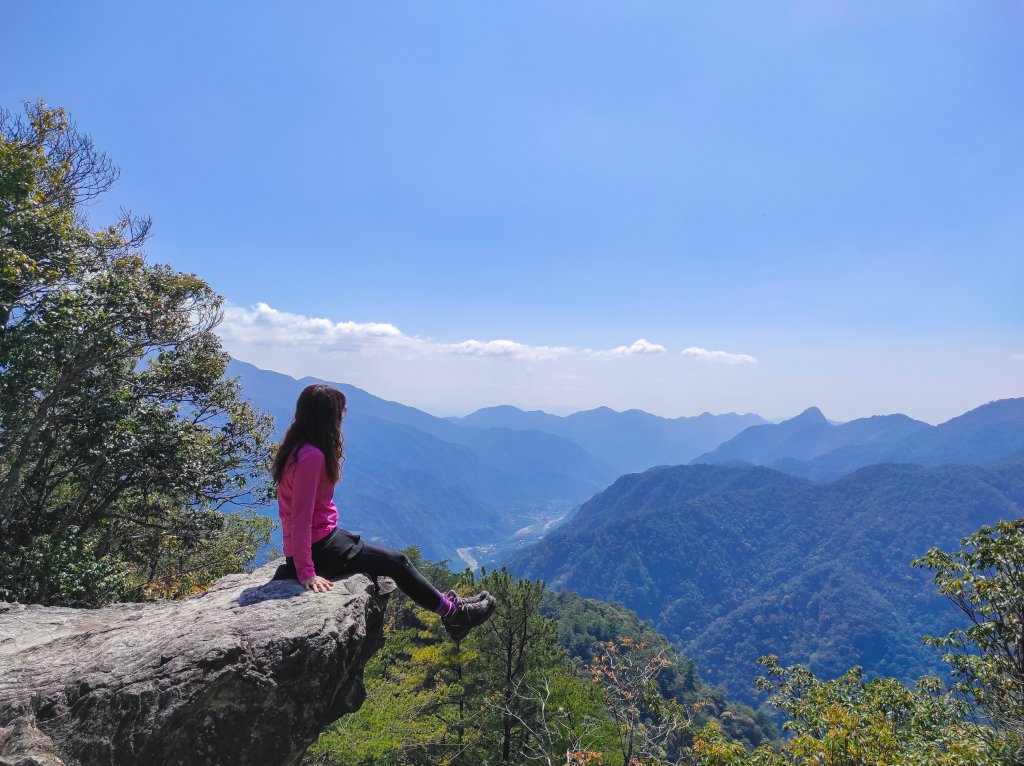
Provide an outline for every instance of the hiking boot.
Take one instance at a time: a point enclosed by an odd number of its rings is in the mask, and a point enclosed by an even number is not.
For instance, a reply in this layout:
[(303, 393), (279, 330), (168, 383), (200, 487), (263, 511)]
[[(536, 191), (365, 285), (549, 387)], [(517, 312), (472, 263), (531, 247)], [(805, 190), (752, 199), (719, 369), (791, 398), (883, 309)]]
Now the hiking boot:
[(471, 629), (485, 622), (492, 614), (496, 606), (496, 602), (492, 596), (485, 592), (466, 599), (456, 596), (456, 608), (450, 616), (442, 618), (442, 623), (453, 640), (458, 642), (467, 635)]
[(447, 598), (456, 603), (460, 601), (463, 601), (467, 603), (476, 603), (476, 602), (491, 598), (490, 594), (485, 590), (473, 596), (462, 597), (454, 590), (449, 590), (445, 595)]

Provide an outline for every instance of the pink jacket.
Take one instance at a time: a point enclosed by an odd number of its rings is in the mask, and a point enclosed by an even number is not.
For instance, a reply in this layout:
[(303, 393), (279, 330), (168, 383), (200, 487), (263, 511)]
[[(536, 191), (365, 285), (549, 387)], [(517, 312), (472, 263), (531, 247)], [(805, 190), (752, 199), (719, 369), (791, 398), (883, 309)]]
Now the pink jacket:
[(297, 459), (289, 462), (277, 487), (277, 497), (283, 533), (284, 555), (293, 557), (298, 580), (303, 582), (315, 576), (310, 544), (327, 536), (337, 525), (338, 513), (333, 499), (334, 485), (327, 477), (324, 454), (313, 445), (305, 444), (297, 449)]

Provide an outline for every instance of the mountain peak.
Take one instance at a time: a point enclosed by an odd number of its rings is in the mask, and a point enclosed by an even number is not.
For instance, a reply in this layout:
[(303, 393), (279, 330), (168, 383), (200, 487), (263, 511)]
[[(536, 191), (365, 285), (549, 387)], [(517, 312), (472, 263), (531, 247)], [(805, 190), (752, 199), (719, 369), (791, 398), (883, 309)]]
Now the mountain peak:
[(829, 422), (820, 409), (816, 405), (808, 408), (794, 418), (792, 418), (790, 422), (795, 421), (806, 423), (819, 422), (828, 424)]
[(525, 414), (525, 411), (513, 405), (495, 405), (493, 406), (483, 407), (470, 414), (467, 418), (486, 413), (490, 413), (495, 414), (499, 413), (506, 414)]

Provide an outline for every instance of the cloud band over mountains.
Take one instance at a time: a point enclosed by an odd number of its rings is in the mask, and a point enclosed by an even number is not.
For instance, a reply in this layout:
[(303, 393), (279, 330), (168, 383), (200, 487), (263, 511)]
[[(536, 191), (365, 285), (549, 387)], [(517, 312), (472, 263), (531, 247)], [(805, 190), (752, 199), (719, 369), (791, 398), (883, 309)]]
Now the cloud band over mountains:
[[(665, 346), (640, 338), (630, 344), (607, 349), (596, 349), (568, 346), (531, 345), (505, 339), (484, 341), (473, 339), (450, 343), (408, 335), (391, 323), (335, 322), (327, 318), (311, 317), (277, 310), (261, 301), (251, 308), (228, 305), (218, 332), (225, 341), (266, 346), (306, 346), (334, 352), (358, 352), (405, 351), (466, 357), (497, 358), (538, 361), (576, 357), (619, 357), (660, 355), (668, 352)], [(757, 362), (754, 356), (690, 347), (682, 351), (683, 355), (713, 362), (732, 364), (748, 364)]]

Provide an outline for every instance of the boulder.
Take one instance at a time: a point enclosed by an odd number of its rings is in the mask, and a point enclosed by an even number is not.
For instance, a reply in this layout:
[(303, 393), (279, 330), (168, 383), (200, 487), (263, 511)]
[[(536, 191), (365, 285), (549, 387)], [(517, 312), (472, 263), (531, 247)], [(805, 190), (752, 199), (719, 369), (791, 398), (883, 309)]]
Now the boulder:
[(365, 696), (361, 675), (366, 662), (382, 644), (385, 603), (394, 584), (357, 574), (336, 581), (332, 591), (314, 594), (292, 580), (271, 581), (277, 561), (253, 572), (221, 578), (205, 593), (185, 600), (122, 604), (99, 609), (77, 609), (0, 603), (0, 766), (122, 764), (279, 766), (297, 763), (321, 731), (344, 714), (358, 709)]

